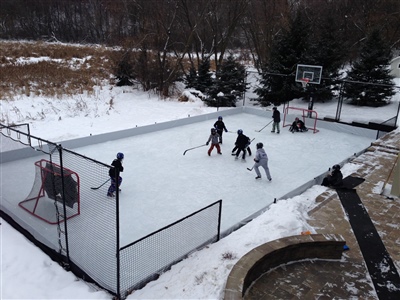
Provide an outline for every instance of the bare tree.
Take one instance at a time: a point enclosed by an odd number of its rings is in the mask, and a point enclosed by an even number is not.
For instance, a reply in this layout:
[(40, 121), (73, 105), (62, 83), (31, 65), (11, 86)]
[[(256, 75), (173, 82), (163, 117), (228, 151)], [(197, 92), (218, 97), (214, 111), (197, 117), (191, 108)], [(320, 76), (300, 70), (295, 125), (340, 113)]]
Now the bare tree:
[(160, 82), (167, 82), (178, 76), (179, 72), (185, 71), (185, 57), (193, 65), (197, 65), (206, 59), (210, 59), (212, 69), (218, 68), (229, 50), (240, 49), (250, 49), (256, 66), (260, 67), (268, 61), (272, 42), (277, 34), (288, 26), (288, 21), (296, 10), (304, 9), (313, 26), (312, 30), (316, 37), (320, 36), (321, 25), (327, 17), (333, 18), (339, 26), (349, 57), (357, 58), (360, 43), (373, 28), (378, 28), (393, 49), (400, 49), (400, 1), (395, 0), (228, 0), (41, 0), (1, 0), (0, 19), (0, 39), (51, 39), (66, 42), (81, 42), (121, 45), (128, 41), (135, 47), (144, 51), (152, 51), (157, 54), (158, 68), (169, 71), (160, 75)]
[(216, 67), (218, 70), (218, 66), (222, 64), (226, 50), (230, 44), (232, 38), (237, 31), (241, 22), (244, 17), (251, 0), (238, 0), (234, 1), (212, 0), (210, 3), (210, 9), (205, 20), (210, 30), (210, 33), (214, 39), (209, 53), (213, 53), (215, 57)]
[(250, 4), (245, 17), (241, 25), (247, 42), (247, 45), (252, 53), (255, 66), (259, 69), (269, 60), (272, 42), (276, 34), (280, 32), (283, 28), (287, 28), (290, 11), (289, 5), (287, 0), (272, 0), (268, 1), (258, 0), (253, 0)]

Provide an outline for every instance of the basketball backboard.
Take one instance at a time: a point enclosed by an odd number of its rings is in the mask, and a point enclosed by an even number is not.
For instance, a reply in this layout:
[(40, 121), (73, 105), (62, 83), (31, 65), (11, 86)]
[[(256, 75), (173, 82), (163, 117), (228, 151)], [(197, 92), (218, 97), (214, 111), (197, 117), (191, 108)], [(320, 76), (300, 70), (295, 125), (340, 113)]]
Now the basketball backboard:
[(308, 84), (320, 84), (322, 75), (322, 66), (297, 64), (296, 76), (295, 81), (301, 83), (305, 80), (303, 79), (309, 79)]

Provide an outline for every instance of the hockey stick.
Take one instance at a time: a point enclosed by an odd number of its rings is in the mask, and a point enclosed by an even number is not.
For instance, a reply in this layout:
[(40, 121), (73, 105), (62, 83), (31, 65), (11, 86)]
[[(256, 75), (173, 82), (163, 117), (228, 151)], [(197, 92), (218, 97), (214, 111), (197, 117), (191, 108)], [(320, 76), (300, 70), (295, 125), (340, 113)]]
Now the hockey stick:
[(397, 164), (399, 156), (396, 159), (395, 163), (393, 165), (389, 174), (382, 187), (380, 194), (381, 196), (384, 192), (384, 190), (388, 181), (389, 181), (389, 179), (394, 169)]
[(91, 189), (96, 190), (100, 188), (104, 185), (109, 181), (112, 179), (110, 177), (109, 179), (99, 186), (97, 187), (91, 187)]
[(253, 170), (253, 166), (252, 168), (247, 168), (247, 170), (252, 171)]
[(206, 146), (208, 145), (206, 144), (198, 146), (192, 148), (186, 149), (183, 154), (184, 156), (186, 153), (186, 152), (194, 149)]
[(255, 130), (256, 132), (260, 132), (264, 129), (270, 124), (274, 121), (273, 120), (269, 122), (269, 123), (259, 130)]

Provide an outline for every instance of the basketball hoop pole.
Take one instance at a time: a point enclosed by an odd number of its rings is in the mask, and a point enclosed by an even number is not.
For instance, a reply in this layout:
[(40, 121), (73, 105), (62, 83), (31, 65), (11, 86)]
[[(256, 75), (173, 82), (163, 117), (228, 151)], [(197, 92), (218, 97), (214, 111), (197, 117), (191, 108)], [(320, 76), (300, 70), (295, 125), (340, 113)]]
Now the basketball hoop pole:
[[(307, 89), (308, 83), (309, 85), (310, 79), (308, 78), (302, 78), (300, 81), (306, 94), (306, 97), (308, 101), (308, 110), (313, 110), (313, 97), (308, 93)], [(311, 118), (311, 114), (309, 111), (306, 117)]]

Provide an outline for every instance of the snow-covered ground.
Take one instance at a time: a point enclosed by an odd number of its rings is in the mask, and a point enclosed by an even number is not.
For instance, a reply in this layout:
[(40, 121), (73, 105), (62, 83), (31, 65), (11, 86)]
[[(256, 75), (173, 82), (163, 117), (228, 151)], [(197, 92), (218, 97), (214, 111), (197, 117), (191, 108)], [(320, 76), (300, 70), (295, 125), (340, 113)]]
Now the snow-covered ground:
[[(55, 142), (167, 121), (216, 111), (216, 108), (207, 108), (198, 100), (181, 103), (173, 99), (161, 100), (148, 94), (124, 88), (103, 88), (93, 96), (76, 96), (71, 99), (50, 99), (30, 97), (21, 97), (12, 101), (1, 101), (1, 119), (11, 123), (23, 123), (28, 122), (31, 126), (31, 134)], [(130, 295), (127, 299), (221, 299), (227, 275), (236, 261), (253, 248), (263, 243), (285, 236), (295, 235), (305, 230), (314, 231), (307, 223), (307, 213), (315, 204), (315, 198), (327, 188), (316, 185), (300, 195), (290, 199), (281, 200), (271, 206), (267, 212), (225, 238), (203, 250), (194, 253), (188, 258), (174, 266), (157, 280)], [(0, 295), (2, 299), (111, 299), (111, 294), (97, 290), (78, 279), (71, 273), (66, 272), (5, 222), (1, 219), (1, 278)], [(396, 116), (399, 102), (398, 94), (391, 105), (381, 108), (362, 108), (347, 106), (343, 108), (342, 119), (383, 120)], [(279, 184), (279, 177), (292, 171), (291, 166), (283, 165), (285, 160), (279, 157), (279, 149), (274, 149), (275, 142), (265, 149), (270, 151), (272, 182), (261, 181), (265, 186)], [(235, 163), (230, 155), (219, 157), (209, 157), (205, 155), (205, 147), (191, 153), (187, 160), (196, 165), (192, 170), (193, 174), (199, 171), (199, 165), (214, 163), (218, 159), (228, 160), (226, 164)], [(278, 137), (267, 130), (259, 136), (260, 141), (271, 142), (278, 139), (288, 147), (296, 148), (295, 137), (284, 129)], [(229, 178), (252, 194), (254, 190), (259, 189), (252, 173), (244, 171)], [(330, 103), (316, 103), (314, 107), (320, 117), (335, 115), (337, 102)], [(328, 168), (326, 157), (313, 155), (313, 164)], [(206, 124), (204, 132), (196, 132), (195, 137), (203, 144), (206, 140), (210, 125)], [(358, 166), (348, 163), (342, 169), (344, 176), (351, 174)], [(295, 100), (290, 105), (307, 108), (307, 103)], [(232, 120), (233, 129), (227, 124), (229, 130), (237, 130), (240, 122)], [(194, 174), (197, 182), (210, 175)], [(222, 258), (224, 253), (232, 253), (234, 257), (230, 260)], [(105, 154), (104, 162), (108, 163), (113, 149)], [(252, 137), (254, 129), (250, 127), (244, 131)], [(1, 177), (2, 190), (5, 177), (2, 166)], [(158, 172), (153, 163), (147, 171)], [(233, 139), (226, 133), (227, 143), (232, 143)], [(232, 145), (227, 144), (225, 152), (229, 154)], [(182, 150), (179, 146), (179, 157), (183, 160)], [(162, 141), (153, 146), (163, 148)], [(324, 133), (320, 132), (314, 137), (322, 137)], [(306, 133), (310, 138), (315, 136), (310, 133)], [(225, 184), (219, 186), (222, 192)], [(311, 145), (318, 144), (317, 139)], [(395, 82), (400, 87), (400, 81)]]

